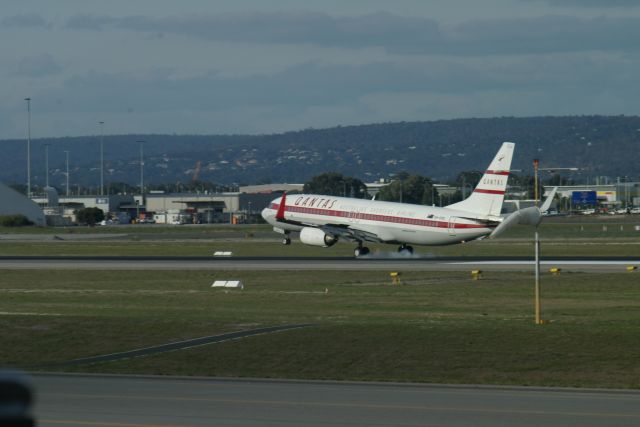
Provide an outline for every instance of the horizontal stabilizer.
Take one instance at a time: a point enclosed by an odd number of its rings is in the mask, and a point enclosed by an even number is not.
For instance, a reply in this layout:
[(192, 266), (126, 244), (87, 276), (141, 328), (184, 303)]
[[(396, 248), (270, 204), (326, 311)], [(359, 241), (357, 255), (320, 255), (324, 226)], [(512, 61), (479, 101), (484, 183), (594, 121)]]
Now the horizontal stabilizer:
[(502, 233), (516, 225), (530, 225), (537, 226), (540, 222), (542, 216), (541, 215), (539, 208), (534, 206), (532, 207), (521, 209), (507, 216), (500, 225), (493, 230), (489, 237), (494, 238), (498, 237)]
[(500, 225), (493, 230), (489, 237), (494, 238), (498, 237), (502, 233), (516, 225), (530, 225), (537, 227), (540, 223), (542, 219), (542, 213), (548, 210), (552, 202), (557, 190), (555, 186), (541, 207), (534, 206), (518, 210), (505, 218)]

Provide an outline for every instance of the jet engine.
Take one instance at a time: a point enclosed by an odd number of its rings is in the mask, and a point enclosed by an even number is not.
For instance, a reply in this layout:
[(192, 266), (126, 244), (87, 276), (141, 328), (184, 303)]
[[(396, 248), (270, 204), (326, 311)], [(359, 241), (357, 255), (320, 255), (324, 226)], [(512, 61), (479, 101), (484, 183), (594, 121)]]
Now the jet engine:
[(305, 244), (314, 246), (329, 247), (336, 243), (338, 239), (337, 237), (326, 233), (322, 230), (317, 228), (309, 227), (304, 227), (300, 233), (300, 241)]

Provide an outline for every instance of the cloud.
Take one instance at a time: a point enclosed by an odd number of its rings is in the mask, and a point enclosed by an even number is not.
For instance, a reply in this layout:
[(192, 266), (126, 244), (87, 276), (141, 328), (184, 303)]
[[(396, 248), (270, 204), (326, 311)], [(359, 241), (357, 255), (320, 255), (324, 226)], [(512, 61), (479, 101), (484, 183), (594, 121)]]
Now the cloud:
[(634, 8), (640, 6), (640, 2), (637, 0), (522, 0), (529, 2), (543, 2), (548, 4), (551, 6), (556, 6), (565, 7), (567, 6), (589, 8), (627, 8), (625, 7)]
[(508, 62), (496, 62), (489, 58), (479, 58), (462, 60), (441, 58), (401, 63), (387, 61), (356, 65), (328, 64), (309, 62), (291, 66), (279, 72), (238, 77), (232, 77), (211, 73), (182, 78), (173, 77), (170, 70), (155, 71), (142, 75), (133, 76), (126, 73), (107, 73), (94, 71), (67, 79), (63, 85), (40, 95), (42, 111), (105, 111), (116, 112), (139, 111), (151, 112), (172, 111), (215, 111), (238, 108), (275, 108), (293, 111), (314, 107), (354, 105), (364, 98), (379, 94), (408, 93), (424, 93), (461, 96), (480, 93), (514, 91), (559, 94), (567, 102), (582, 91), (592, 93), (605, 92), (618, 95), (637, 104), (635, 77), (640, 71), (640, 63), (634, 59), (622, 60), (616, 57), (591, 58), (583, 55), (550, 55), (546, 57), (527, 57)]
[(41, 16), (37, 14), (33, 13), (23, 14), (7, 17), (2, 20), (2, 25), (9, 27), (33, 27), (50, 28), (50, 24)]
[(168, 33), (208, 40), (239, 42), (251, 42), (285, 44), (306, 44), (335, 47), (395, 46), (411, 40), (415, 43), (435, 43), (439, 41), (440, 33), (436, 22), (430, 19), (418, 18), (406, 18), (384, 12), (352, 17), (333, 17), (324, 13), (308, 12), (284, 12), (274, 13), (225, 14), (213, 16), (172, 16), (161, 18), (153, 18), (140, 15), (116, 18), (106, 16), (78, 15), (71, 17), (66, 24), (69, 29), (82, 29), (103, 30), (110, 27), (142, 32), (159, 33)]
[(163, 70), (135, 76), (125, 73), (107, 73), (94, 71), (67, 79), (63, 85), (50, 92), (39, 96), (43, 101), (40, 110), (61, 111), (87, 110), (93, 108), (105, 111), (166, 111), (171, 110), (210, 111), (244, 107), (259, 108), (272, 106), (293, 111), (314, 106), (325, 106), (356, 102), (359, 98), (373, 93), (422, 91), (441, 92), (459, 92), (471, 86), (477, 89), (508, 85), (508, 81), (498, 82), (492, 72), (487, 73), (461, 63), (435, 61), (422, 64), (398, 64), (390, 62), (379, 62), (359, 65), (325, 64), (310, 62), (294, 65), (273, 74), (259, 74), (241, 77), (222, 76), (215, 73), (202, 74), (194, 77), (180, 78), (172, 77), (171, 72)]
[(176, 77), (172, 69), (160, 69), (134, 75), (125, 72), (113, 73), (91, 71), (67, 79), (56, 87), (29, 93), (36, 99), (41, 123), (48, 123), (46, 134), (81, 134), (95, 131), (86, 124), (103, 120), (113, 123), (118, 132), (248, 133), (266, 133), (305, 128), (399, 120), (430, 120), (442, 118), (584, 114), (640, 114), (640, 89), (634, 84), (640, 71), (640, 62), (635, 56), (570, 54), (514, 57), (499, 61), (492, 57), (459, 58), (455, 57), (381, 62), (354, 65), (307, 62), (291, 66), (279, 72), (234, 77), (209, 72), (190, 77)]
[(35, 78), (42, 77), (59, 73), (62, 69), (55, 60), (52, 55), (47, 53), (28, 57), (19, 61), (16, 72), (17, 75)]
[(456, 27), (452, 37), (455, 41), (449, 44), (450, 49), (463, 53), (472, 53), (475, 48), (481, 53), (516, 54), (531, 54), (569, 52), (604, 51), (637, 51), (639, 47), (637, 41), (640, 37), (640, 18), (606, 18), (582, 19), (574, 17), (553, 15), (533, 18), (483, 20), (469, 21)]
[(385, 12), (349, 17), (335, 17), (322, 13), (303, 12), (295, 13), (278, 13), (255, 13), (209, 16), (174, 16), (159, 18), (132, 16), (117, 18), (104, 16), (76, 15), (68, 21), (67, 28), (102, 30), (114, 28), (153, 34), (170, 34), (222, 42), (246, 42), (264, 44), (305, 44), (323, 47), (360, 48), (381, 47), (392, 53), (473, 55), (490, 54), (531, 54), (557, 52), (612, 51), (639, 51), (640, 18), (597, 18), (587, 19), (568, 16), (550, 16), (480, 20), (471, 20), (452, 27), (443, 27), (433, 20), (425, 18), (403, 17)]
[(66, 24), (66, 28), (76, 30), (101, 30), (105, 28), (110, 25), (118, 23), (118, 19), (102, 15), (100, 16), (93, 15), (87, 14), (80, 14), (72, 16), (68, 19)]

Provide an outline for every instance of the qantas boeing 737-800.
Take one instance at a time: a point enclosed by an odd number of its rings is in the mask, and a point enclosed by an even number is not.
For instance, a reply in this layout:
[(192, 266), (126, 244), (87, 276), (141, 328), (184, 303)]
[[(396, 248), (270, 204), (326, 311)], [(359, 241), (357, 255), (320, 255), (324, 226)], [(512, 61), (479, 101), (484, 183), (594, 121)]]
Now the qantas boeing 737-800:
[(270, 205), (262, 211), (263, 218), (274, 227), (274, 231), (283, 234), (283, 244), (290, 244), (289, 232), (300, 231), (300, 241), (305, 244), (326, 247), (332, 246), (340, 239), (356, 242), (355, 256), (366, 255), (369, 251), (364, 242), (400, 244), (398, 251), (412, 253), (412, 245), (446, 245), (469, 241), (495, 234), (505, 228), (499, 226), (504, 222), (537, 224), (540, 219), (540, 208), (519, 210), (512, 220), (507, 221), (500, 215), (515, 145), (510, 142), (504, 142), (471, 195), (463, 201), (444, 207), (424, 206), (411, 204), (308, 194), (284, 195), (272, 201)]

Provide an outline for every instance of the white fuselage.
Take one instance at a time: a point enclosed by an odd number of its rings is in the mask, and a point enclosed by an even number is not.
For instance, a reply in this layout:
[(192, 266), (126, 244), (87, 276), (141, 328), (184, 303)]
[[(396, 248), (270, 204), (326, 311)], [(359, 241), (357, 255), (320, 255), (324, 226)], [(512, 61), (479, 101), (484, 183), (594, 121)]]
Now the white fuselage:
[(285, 231), (299, 231), (306, 225), (317, 227), (338, 225), (374, 235), (382, 242), (424, 245), (444, 245), (473, 240), (490, 234), (494, 228), (488, 226), (482, 221), (472, 219), (470, 213), (446, 208), (330, 196), (299, 194), (287, 195), (284, 216), (287, 221), (300, 223), (303, 225), (295, 225), (277, 220), (276, 215), (282, 198), (274, 199), (269, 206), (262, 211), (263, 218), (277, 229)]

